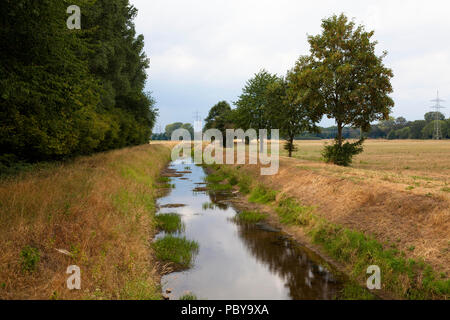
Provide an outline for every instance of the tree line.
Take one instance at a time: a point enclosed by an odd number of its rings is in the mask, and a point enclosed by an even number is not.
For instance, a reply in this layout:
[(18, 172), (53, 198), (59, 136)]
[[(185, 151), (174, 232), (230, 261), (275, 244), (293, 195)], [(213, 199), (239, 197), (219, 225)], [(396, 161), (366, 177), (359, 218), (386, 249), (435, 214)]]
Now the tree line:
[[(5, 0), (0, 2), (0, 39), (2, 46), (0, 53), (0, 147), (2, 151), (0, 160), (3, 165), (17, 161), (29, 162), (59, 159), (133, 145), (143, 144), (149, 141), (157, 113), (154, 99), (144, 89), (149, 60), (143, 52), (144, 40), (142, 35), (137, 35), (133, 21), (138, 11), (126, 0), (76, 0), (72, 1), (56, 0)], [(69, 16), (66, 11), (68, 6), (74, 4), (81, 8), (81, 30), (68, 30), (66, 23)]]
[[(387, 120), (382, 120), (376, 124), (372, 124), (369, 132), (364, 133), (365, 137), (373, 139), (387, 139), (391, 140), (398, 139), (411, 139), (420, 140), (433, 139), (435, 119), (435, 112), (429, 112), (424, 115), (424, 120), (409, 121), (402, 117), (395, 118), (391, 117)], [(222, 128), (223, 132), (227, 129), (235, 129), (234, 125), (230, 119), (228, 122), (223, 123), (224, 119), (226, 121), (227, 117), (215, 116), (218, 114), (225, 114), (232, 111), (231, 105), (226, 101), (221, 101), (211, 109), (209, 116), (206, 120), (206, 129), (215, 128)], [(317, 127), (317, 132), (303, 132), (295, 136), (293, 140), (310, 140), (333, 139), (337, 136), (337, 126), (329, 127)], [(170, 140), (173, 131), (180, 128), (185, 128), (193, 135), (193, 129), (191, 124), (185, 124), (179, 122), (166, 126), (165, 132), (153, 134), (152, 140)], [(450, 139), (450, 118), (445, 120), (445, 115), (439, 112), (438, 116), (441, 123), (442, 139)], [(345, 139), (360, 139), (362, 134), (359, 128), (345, 127), (342, 134)]]
[(188, 131), (190, 133), (191, 137), (194, 137), (194, 130), (193, 126), (189, 123), (176, 122), (166, 126), (164, 132), (156, 133), (155, 132), (152, 136), (152, 140), (160, 141), (163, 140), (171, 140), (172, 134), (175, 130), (180, 129), (184, 129)]
[[(250, 129), (280, 129), (280, 134), (288, 142), (284, 145), (291, 157), (295, 149), (294, 140), (301, 138), (334, 138), (334, 143), (324, 147), (323, 155), (327, 162), (345, 166), (351, 164), (353, 156), (363, 151), (363, 143), (366, 137), (392, 137), (397, 134), (406, 133), (409, 124), (401, 119), (392, 120), (389, 116), (395, 103), (389, 95), (393, 92), (391, 81), (394, 72), (382, 63), (388, 52), (377, 55), (374, 50), (378, 42), (373, 40), (374, 31), (366, 31), (364, 26), (356, 24), (341, 13), (322, 20), (322, 32), (314, 36), (308, 36), (309, 54), (300, 56), (292, 69), (288, 70), (285, 76), (272, 74), (263, 69), (247, 81), (233, 109), (225, 100), (212, 107), (206, 120), (205, 129), (216, 128), (225, 134), (225, 130), (233, 128)], [(319, 128), (317, 124), (324, 118), (334, 119), (336, 126), (328, 129)], [(427, 124), (419, 129), (421, 137), (427, 136), (428, 130)], [(417, 123), (410, 123), (415, 128), (410, 130), (408, 135), (415, 136)], [(356, 142), (345, 141), (350, 138), (357, 138)], [(371, 125), (378, 120), (378, 126)]]
[[(364, 134), (365, 137), (373, 139), (387, 139), (391, 140), (398, 139), (425, 139), (434, 139), (435, 112), (429, 112), (424, 115), (424, 120), (409, 121), (402, 117), (395, 118), (391, 117), (387, 120), (383, 120), (375, 124), (372, 124), (370, 130)], [(305, 132), (300, 135), (296, 136), (297, 140), (332, 139), (336, 136), (337, 130), (337, 126), (333, 126), (325, 128), (319, 127), (320, 132), (316, 133)], [(442, 137), (444, 139), (450, 139), (450, 119), (445, 119), (445, 116), (440, 112), (438, 116), (441, 125)], [(343, 130), (344, 139), (359, 139), (361, 136), (361, 129), (348, 127)]]

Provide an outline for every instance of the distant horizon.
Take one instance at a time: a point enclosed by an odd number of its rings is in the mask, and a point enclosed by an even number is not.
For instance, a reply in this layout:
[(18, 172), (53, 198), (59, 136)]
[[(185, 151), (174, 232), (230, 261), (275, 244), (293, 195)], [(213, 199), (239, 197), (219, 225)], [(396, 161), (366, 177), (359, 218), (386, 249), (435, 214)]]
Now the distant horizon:
[[(159, 130), (159, 124), (157, 124), (153, 130), (154, 135), (155, 134), (164, 133), (165, 126), (175, 123), (179, 122), (185, 124), (185, 123), (194, 124), (195, 120), (191, 122), (175, 121), (171, 122), (164, 125), (161, 125), (162, 131), (156, 131)], [(401, 117), (405, 118), (407, 122), (412, 122), (416, 121), (425, 120), (425, 118), (410, 120), (403, 116), (399, 115), (398, 117), (393, 117), (396, 119)], [(324, 126), (320, 124), (324, 122), (324, 120), (322, 120), (319, 125), (319, 127), (324, 128), (329, 128), (337, 126), (334, 124)], [(371, 124), (374, 125), (380, 122), (381, 121), (377, 121)], [(435, 112), (430, 109), (432, 111), (425, 112), (424, 115), (429, 112)], [(448, 118), (446, 115), (446, 119), (450, 119), (450, 115)], [(204, 122), (204, 119), (202, 119), (202, 126)], [(346, 128), (350, 128), (352, 127), (346, 126)], [(441, 111), (444, 115), (445, 117), (445, 115), (446, 114)]]

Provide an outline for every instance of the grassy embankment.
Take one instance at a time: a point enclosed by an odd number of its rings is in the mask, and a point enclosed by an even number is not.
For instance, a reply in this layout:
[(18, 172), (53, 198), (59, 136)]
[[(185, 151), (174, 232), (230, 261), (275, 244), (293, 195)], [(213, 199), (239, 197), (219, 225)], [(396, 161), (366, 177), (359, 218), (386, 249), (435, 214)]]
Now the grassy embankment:
[[(269, 208), (268, 213), (275, 217), (276, 221), (288, 227), (289, 231), (300, 231), (306, 235), (307, 239), (336, 261), (344, 266), (345, 271), (354, 282), (364, 284), (367, 278), (366, 270), (369, 265), (379, 265), (382, 271), (382, 280), (383, 290), (396, 297), (410, 299), (448, 299), (450, 295), (450, 281), (444, 272), (438, 273), (423, 259), (410, 257), (411, 249), (407, 253), (390, 244), (385, 243), (373, 235), (369, 235), (357, 229), (347, 227), (330, 221), (322, 214), (317, 206), (305, 205), (297, 198), (293, 197), (287, 192), (278, 192), (270, 187), (278, 184), (265, 181), (263, 186), (261, 177), (257, 176), (257, 170), (250, 170), (245, 166), (212, 166), (215, 171), (208, 179), (216, 184), (231, 186), (230, 180), (238, 186), (241, 192), (246, 195), (249, 202), (257, 203), (263, 205), (262, 210)], [(343, 298), (373, 298), (366, 290), (359, 289), (355, 286), (348, 286), (343, 293)], [(254, 212), (242, 214), (243, 219), (249, 221), (259, 221), (266, 218), (265, 213), (252, 211)], [(289, 177), (293, 178), (291, 169)]]
[[(90, 157), (84, 157), (61, 164), (49, 164), (12, 177), (3, 178), (0, 182), (0, 288), (0, 299), (160, 299), (159, 266), (150, 242), (160, 223), (155, 220), (155, 201), (159, 187), (166, 187), (166, 181), (157, 178), (160, 172), (170, 159), (170, 149), (163, 145), (146, 145), (98, 154)], [(66, 286), (67, 275), (66, 270), (71, 264), (81, 267), (81, 290), (69, 291)]]

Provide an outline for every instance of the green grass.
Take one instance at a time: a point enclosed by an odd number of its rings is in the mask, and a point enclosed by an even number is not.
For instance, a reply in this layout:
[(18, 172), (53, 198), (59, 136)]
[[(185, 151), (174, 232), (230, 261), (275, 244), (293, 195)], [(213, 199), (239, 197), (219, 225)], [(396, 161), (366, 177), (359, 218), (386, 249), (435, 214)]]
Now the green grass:
[(335, 299), (342, 300), (376, 300), (377, 298), (376, 296), (371, 293), (371, 292), (357, 284), (352, 282), (350, 282), (345, 284), (343, 289), (342, 290)]
[[(210, 185), (210, 186), (213, 191), (227, 191), (232, 190), (233, 186), (238, 186), (241, 193), (245, 195), (250, 194), (251, 188), (252, 183), (251, 178), (247, 175), (241, 172), (237, 172), (241, 167), (233, 168), (222, 165), (209, 165), (208, 167), (215, 171), (206, 178), (206, 180)], [(228, 183), (224, 184), (225, 179)]]
[(362, 280), (366, 278), (366, 268), (371, 265), (376, 265), (380, 267), (382, 271), (382, 281), (384, 289), (408, 299), (430, 299), (438, 297), (449, 297), (450, 293), (450, 280), (439, 280), (437, 276), (430, 267), (423, 262), (405, 258), (398, 250), (384, 248), (382, 244), (373, 238), (367, 236), (362, 233), (337, 226), (316, 217), (316, 221), (308, 232), (314, 243), (322, 245), (325, 251), (338, 261), (352, 265), (351, 276), (356, 279)]
[(161, 261), (174, 263), (177, 268), (181, 269), (185, 269), (190, 267), (193, 261), (195, 254), (198, 252), (199, 246), (197, 242), (188, 240), (184, 238), (175, 237), (171, 235), (168, 235), (163, 238), (156, 240), (153, 244), (155, 251), (157, 259)]
[(239, 180), (238, 184), (237, 184), (241, 193), (245, 195), (249, 194), (251, 190), (250, 191), (251, 185), (251, 180), (249, 177), (244, 175)]
[(231, 191), (233, 187), (229, 184), (209, 184), (208, 186), (211, 191), (217, 191), (215, 192), (226, 191)]
[(134, 279), (127, 282), (122, 290), (119, 297), (123, 300), (140, 300), (144, 301), (153, 300), (161, 300), (160, 287), (151, 284), (144, 279)]
[(184, 295), (179, 298), (179, 300), (197, 300), (197, 296), (195, 294), (191, 293), (188, 293)]
[(295, 200), (291, 198), (283, 198), (278, 204), (278, 205), (275, 209), (280, 218), (280, 222), (284, 224), (291, 225), (295, 225), (304, 226), (308, 225), (313, 218), (313, 213), (316, 208), (312, 207), (304, 206), (300, 204)]
[[(210, 174), (205, 178), (205, 180), (208, 184), (209, 189), (212, 191), (218, 192), (225, 191), (231, 191), (233, 187), (230, 183), (226, 183), (226, 181), (228, 177), (225, 173), (220, 171), (220, 168), (218, 171)], [(216, 168), (216, 166), (213, 167)]]
[(244, 211), (236, 215), (234, 219), (241, 222), (255, 223), (263, 221), (267, 219), (267, 214), (263, 214), (259, 212), (253, 211)]
[(440, 190), (444, 192), (449, 192), (450, 194), (450, 187), (445, 187)]
[(222, 173), (213, 173), (211, 174), (210, 174), (205, 178), (206, 182), (213, 184), (218, 184), (224, 181), (227, 177)]
[(38, 249), (30, 246), (25, 246), (22, 250), (20, 254), (22, 262), (21, 260), (22, 270), (25, 272), (31, 272), (29, 273), (36, 271), (38, 263), (40, 262), (40, 257), (41, 259), (40, 253)]
[(234, 175), (228, 179), (229, 184), (233, 186), (235, 186), (239, 183), (239, 179), (235, 176)]
[(181, 216), (175, 213), (168, 213), (166, 214), (160, 214), (155, 216), (156, 226), (159, 230), (162, 230), (169, 233), (172, 233), (184, 231), (185, 227), (185, 226), (181, 220)]
[(159, 177), (157, 180), (158, 183), (165, 184), (169, 183), (172, 180), (168, 177)]
[(276, 199), (277, 192), (276, 191), (270, 190), (262, 186), (259, 186), (252, 190), (250, 194), (249, 201), (253, 203), (266, 204), (270, 203), (275, 201)]

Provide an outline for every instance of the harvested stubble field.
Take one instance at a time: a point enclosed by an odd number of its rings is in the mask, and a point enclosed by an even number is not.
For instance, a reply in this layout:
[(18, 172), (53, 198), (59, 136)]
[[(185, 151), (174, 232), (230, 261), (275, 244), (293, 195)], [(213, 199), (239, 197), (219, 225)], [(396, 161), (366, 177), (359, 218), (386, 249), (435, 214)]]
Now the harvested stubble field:
[[(350, 169), (332, 166), (321, 167), (313, 165), (310, 169), (315, 170), (325, 169), (326, 171), (351, 178), (364, 180), (373, 178), (398, 184), (404, 185), (411, 190), (423, 188), (428, 189), (428, 192), (436, 192), (443, 195), (450, 194), (450, 140), (439, 141), (425, 140), (369, 140), (364, 143), (364, 152), (355, 157)], [(297, 159), (304, 160), (306, 170), (309, 164), (316, 162), (321, 162), (321, 153), (324, 145), (333, 141), (297, 141), (296, 145), (298, 149), (292, 156)], [(287, 156), (287, 152), (283, 150), (280, 155)]]
[[(450, 141), (401, 141), (369, 140), (364, 143), (364, 153), (356, 157), (351, 167), (341, 167), (321, 162), (321, 152), (324, 145), (331, 141), (296, 141), (298, 150), (292, 158), (287, 158), (286, 153), (282, 151), (279, 173), (275, 176), (259, 177), (260, 181), (278, 191), (296, 198), (306, 205), (317, 207), (317, 212), (327, 220), (337, 224), (375, 236), (380, 242), (406, 252), (409, 257), (423, 259), (448, 278), (450, 274)], [(247, 167), (257, 176), (258, 168)]]

